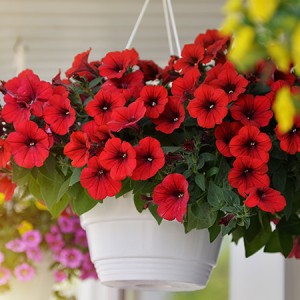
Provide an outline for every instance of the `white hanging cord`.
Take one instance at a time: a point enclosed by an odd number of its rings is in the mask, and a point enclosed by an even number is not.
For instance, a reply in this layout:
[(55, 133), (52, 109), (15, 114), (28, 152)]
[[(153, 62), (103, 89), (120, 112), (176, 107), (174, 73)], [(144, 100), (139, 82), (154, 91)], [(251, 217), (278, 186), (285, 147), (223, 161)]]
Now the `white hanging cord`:
[(181, 48), (180, 46), (178, 34), (176, 26), (174, 14), (171, 2), (171, 0), (167, 0), (168, 8), (170, 15), (172, 28), (173, 30), (174, 37), (177, 50), (177, 54), (180, 58), (181, 54)]
[(145, 0), (144, 4), (142, 8), (138, 18), (136, 22), (132, 32), (127, 43), (126, 48), (127, 49), (129, 49), (131, 46), (133, 40), (135, 36), (140, 24), (145, 12), (150, 1), (151, 0)]
[(168, 43), (169, 47), (170, 55), (173, 55), (174, 53), (174, 49), (173, 45), (172, 36), (170, 25), (168, 9), (166, 0), (162, 0), (164, 12), (165, 24), (167, 33)]

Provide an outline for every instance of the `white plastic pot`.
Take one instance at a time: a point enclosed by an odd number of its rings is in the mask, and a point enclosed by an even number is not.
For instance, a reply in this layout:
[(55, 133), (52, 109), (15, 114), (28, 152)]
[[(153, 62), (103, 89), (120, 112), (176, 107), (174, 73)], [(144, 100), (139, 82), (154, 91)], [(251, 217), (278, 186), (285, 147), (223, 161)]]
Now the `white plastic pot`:
[(149, 211), (145, 210), (140, 215), (137, 211), (130, 193), (124, 197), (104, 199), (103, 204), (99, 203), (91, 210), (81, 216), (81, 225), (86, 230), (91, 258), (97, 271), (100, 281), (105, 285), (117, 288), (144, 290), (179, 291), (189, 291), (201, 289), (206, 286), (212, 270), (216, 264), (221, 244), (221, 237), (211, 244), (209, 240), (208, 230), (194, 230), (186, 235), (182, 224), (175, 222), (163, 221), (159, 226)]

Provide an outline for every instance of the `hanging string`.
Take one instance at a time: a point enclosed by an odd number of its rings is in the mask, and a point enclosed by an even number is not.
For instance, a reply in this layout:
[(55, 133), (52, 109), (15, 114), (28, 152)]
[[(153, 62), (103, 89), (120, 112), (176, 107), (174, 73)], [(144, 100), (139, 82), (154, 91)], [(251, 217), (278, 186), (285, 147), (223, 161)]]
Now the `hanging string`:
[(167, 0), (168, 8), (171, 20), (172, 27), (174, 36), (175, 42), (177, 49), (177, 54), (180, 58), (181, 54), (181, 48), (180, 46), (178, 34), (176, 26), (174, 14), (171, 2), (171, 0)]
[(140, 24), (145, 12), (150, 1), (151, 0), (145, 0), (144, 4), (142, 8), (138, 18), (136, 22), (132, 32), (127, 43), (126, 48), (127, 49), (129, 49), (131, 46), (133, 40), (135, 36)]
[(174, 53), (174, 49), (173, 44), (171, 31), (169, 17), (168, 9), (166, 0), (162, 0), (164, 12), (165, 24), (167, 33), (168, 43), (169, 47), (170, 55), (173, 55)]

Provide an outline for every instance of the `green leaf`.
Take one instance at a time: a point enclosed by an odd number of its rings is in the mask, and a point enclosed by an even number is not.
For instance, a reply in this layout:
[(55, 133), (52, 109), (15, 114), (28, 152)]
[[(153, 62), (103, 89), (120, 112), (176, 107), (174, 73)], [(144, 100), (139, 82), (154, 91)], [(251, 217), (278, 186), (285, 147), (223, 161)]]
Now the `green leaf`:
[(220, 209), (224, 206), (225, 202), (225, 199), (223, 190), (219, 187), (212, 181), (209, 182), (209, 183), (207, 199), (209, 204), (214, 207), (215, 210), (219, 210)]
[(80, 174), (81, 176), (82, 169), (78, 168), (74, 168), (72, 175), (71, 174), (69, 185), (71, 186), (80, 181)]
[(52, 216), (56, 218), (57, 217), (61, 214), (61, 212), (65, 209), (69, 202), (69, 198), (68, 195), (65, 194), (64, 196), (59, 199), (59, 201), (58, 201), (51, 207), (51, 211), (50, 211)]
[(219, 222), (215, 222), (212, 226), (208, 228), (210, 235), (210, 242), (212, 243), (219, 235), (221, 231), (221, 226), (217, 223)]
[(12, 171), (13, 169), (12, 176), (12, 181), (16, 183), (20, 186), (26, 185), (28, 181), (32, 170), (33, 169), (23, 168), (19, 166), (14, 162), (12, 162)]
[(230, 221), (226, 226), (222, 225), (221, 228), (222, 236), (224, 236), (228, 234), (235, 228), (236, 228), (237, 224), (237, 220), (235, 218), (231, 220)]
[(204, 175), (200, 173), (201, 174), (197, 174), (195, 177), (195, 182), (199, 188), (203, 191), (205, 191), (206, 188), (205, 183), (205, 177)]
[(163, 146), (162, 148), (163, 152), (167, 154), (167, 153), (171, 152), (172, 153), (179, 151), (181, 148), (182, 147), (170, 146)]
[(152, 206), (151, 204), (148, 208), (152, 215), (155, 219), (159, 225), (160, 225), (163, 219), (158, 215), (157, 210), (157, 205), (152, 204)]
[(293, 239), (291, 235), (284, 232), (280, 230), (276, 229), (272, 233), (269, 240), (264, 249), (264, 252), (275, 253), (279, 252), (283, 254), (286, 258), (289, 255), (293, 247)]
[(124, 181), (123, 179), (121, 191), (116, 195), (116, 198), (120, 197), (131, 191), (132, 191), (133, 187), (133, 182), (128, 176)]
[(226, 159), (227, 158), (222, 157), (220, 161), (218, 172), (214, 180), (217, 185), (220, 186), (225, 187), (229, 186), (228, 179), (228, 175), (230, 168), (230, 167)]
[(209, 177), (211, 177), (217, 174), (218, 172), (218, 167), (214, 167), (210, 168), (206, 173), (206, 176)]
[(137, 211), (141, 213), (143, 211), (145, 203), (141, 198), (141, 194), (139, 193), (135, 193), (134, 196), (134, 203), (137, 210)]
[(298, 216), (294, 215), (293, 215), (287, 220), (284, 219), (286, 218), (281, 219), (277, 226), (280, 230), (284, 231), (287, 233), (294, 235), (300, 235), (300, 220)]
[(38, 183), (37, 179), (32, 176), (30, 176), (29, 179), (28, 184), (29, 192), (36, 198), (42, 200), (42, 195), (40, 191), (40, 185)]
[(94, 207), (97, 203), (101, 202), (94, 199), (90, 196), (86, 190), (79, 184), (81, 183), (76, 183), (70, 187), (68, 192), (69, 200), (71, 204), (73, 211), (78, 215), (80, 215), (88, 211)]

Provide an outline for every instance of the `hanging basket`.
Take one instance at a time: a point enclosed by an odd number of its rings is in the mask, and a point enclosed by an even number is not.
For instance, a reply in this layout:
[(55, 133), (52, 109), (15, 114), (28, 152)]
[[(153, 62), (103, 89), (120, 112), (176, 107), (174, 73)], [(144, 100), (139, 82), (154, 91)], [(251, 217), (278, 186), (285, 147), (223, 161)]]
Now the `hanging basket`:
[(145, 210), (141, 214), (137, 212), (131, 194), (127, 194), (123, 197), (117, 198), (106, 198), (102, 204), (98, 204), (91, 210), (81, 216), (81, 224), (87, 232), (89, 247), (92, 260), (96, 268), (100, 281), (105, 285), (117, 288), (143, 290), (180, 291), (189, 291), (202, 289), (206, 286), (212, 270), (216, 264), (221, 244), (221, 238), (217, 238), (213, 243), (209, 243), (209, 235), (207, 230), (195, 230), (185, 235), (183, 226), (176, 221), (172, 222), (164, 221), (159, 226), (149, 211)]

